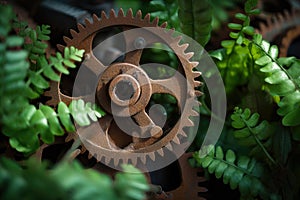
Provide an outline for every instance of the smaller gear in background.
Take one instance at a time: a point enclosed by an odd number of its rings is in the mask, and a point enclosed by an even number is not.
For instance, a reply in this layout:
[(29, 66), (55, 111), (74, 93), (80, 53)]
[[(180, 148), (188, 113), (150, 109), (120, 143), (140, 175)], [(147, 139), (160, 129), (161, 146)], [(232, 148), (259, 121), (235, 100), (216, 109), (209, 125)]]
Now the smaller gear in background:
[[(276, 44), (279, 48), (279, 57), (294, 56), (300, 58), (300, 54), (298, 50), (297, 52), (298, 47), (300, 34), (299, 35), (300, 19), (300, 13), (299, 2), (295, 0), (290, 0), (286, 2), (277, 1), (273, 2), (263, 0), (265, 1), (260, 1), (260, 6), (263, 11), (262, 17), (265, 22), (260, 22), (256, 32), (262, 34), (263, 38), (273, 44)], [(271, 9), (274, 4), (276, 9)]]

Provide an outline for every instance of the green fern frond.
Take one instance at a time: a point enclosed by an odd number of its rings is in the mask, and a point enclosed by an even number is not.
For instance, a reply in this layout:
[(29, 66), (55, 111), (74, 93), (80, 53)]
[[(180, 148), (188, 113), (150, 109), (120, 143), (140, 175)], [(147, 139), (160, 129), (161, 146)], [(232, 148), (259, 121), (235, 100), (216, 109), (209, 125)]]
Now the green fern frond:
[(278, 115), (283, 116), (282, 124), (286, 126), (296, 126), (300, 125), (300, 122), (297, 116), (299, 116), (300, 112), (300, 61), (294, 57), (286, 58), (278, 58), (278, 50), (277, 46), (273, 45), (272, 46), (267, 42), (261, 39), (261, 37), (255, 37), (254, 44), (255, 42), (256, 47), (261, 49), (264, 54), (254, 62), (261, 67), (260, 70), (266, 74), (265, 83), (266, 81), (266, 87), (270, 94), (274, 96), (278, 96), (281, 98), (278, 104), (279, 108), (277, 111)]
[(190, 0), (179, 0), (178, 3), (178, 18), (180, 22), (180, 26), (183, 33), (191, 37), (197, 41), (197, 42), (203, 46), (205, 46), (209, 40), (210, 39), (210, 35), (212, 28), (212, 24), (211, 26), (212, 20), (211, 7), (209, 1), (205, 0), (196, 1)]
[(270, 150), (272, 143), (272, 136), (274, 132), (271, 125), (265, 120), (259, 123), (260, 114), (256, 113), (251, 114), (251, 111), (247, 108), (243, 110), (239, 108), (235, 108), (235, 112), (231, 115), (232, 123), (232, 127), (238, 130), (234, 130), (234, 137), (238, 139), (240, 145), (249, 147), (251, 149), (250, 154), (251, 156), (256, 155), (261, 156), (262, 151), (266, 157), (275, 165), (275, 161), (269, 153), (268, 150)]
[(24, 47), (29, 53), (29, 59), (33, 62), (35, 63), (39, 57), (45, 54), (48, 46), (44, 41), (46, 41), (50, 40), (49, 34), (51, 33), (49, 25), (36, 26), (36, 29), (33, 29), (27, 25), (27, 23), (19, 21), (14, 22), (14, 28), (18, 30), (18, 35), (26, 39), (26, 43), (25, 43)]
[(152, 0), (149, 4), (149, 6), (148, 11), (151, 12), (151, 17), (159, 17), (159, 19), (163, 22), (168, 22), (169, 27), (174, 28), (178, 31), (180, 31), (179, 28), (180, 28), (179, 23), (177, 11), (178, 11), (178, 7), (177, 0)]
[[(45, 143), (50, 144), (54, 142), (55, 136), (60, 136), (64, 134), (65, 130), (69, 132), (74, 132), (75, 128), (73, 124), (72, 119), (81, 126), (87, 126), (91, 124), (91, 121), (95, 121), (103, 116), (104, 112), (100, 108), (95, 105), (92, 106), (91, 103), (84, 103), (83, 100), (72, 101), (68, 108), (64, 102), (60, 102), (58, 106), (58, 115), (54, 109), (48, 106), (41, 104), (37, 110), (32, 104), (26, 107), (21, 114), (23, 121), (18, 125), (4, 129), (4, 134), (10, 137), (10, 144), (16, 149), (21, 152), (30, 153), (38, 148), (39, 144), (39, 138)], [(14, 134), (17, 132), (23, 132), (23, 134)]]
[(69, 74), (68, 68), (75, 68), (76, 66), (73, 62), (80, 62), (83, 56), (84, 50), (79, 50), (74, 47), (66, 47), (64, 51), (64, 58), (59, 51), (56, 55), (56, 57), (52, 56), (49, 58), (50, 62), (47, 60), (45, 55), (42, 55), (37, 58), (35, 65), (40, 69), (37, 71), (29, 70), (28, 74), (29, 76), (27, 82), (31, 90), (26, 92), (29, 98), (37, 98), (43, 91), (49, 87), (49, 83), (47, 79), (54, 81), (59, 81), (60, 77), (57, 73), (57, 71), (65, 74)]
[(232, 190), (238, 188), (241, 193), (241, 198), (254, 199), (259, 196), (264, 197), (266, 191), (264, 186), (260, 179), (263, 175), (263, 169), (261, 165), (255, 159), (243, 156), (237, 158), (236, 154), (232, 150), (228, 150), (225, 154), (221, 147), (219, 146), (215, 148), (212, 144), (204, 147), (194, 154), (195, 159), (202, 167), (207, 169), (209, 173), (213, 174), (219, 179), (223, 177), (223, 184), (229, 184)]

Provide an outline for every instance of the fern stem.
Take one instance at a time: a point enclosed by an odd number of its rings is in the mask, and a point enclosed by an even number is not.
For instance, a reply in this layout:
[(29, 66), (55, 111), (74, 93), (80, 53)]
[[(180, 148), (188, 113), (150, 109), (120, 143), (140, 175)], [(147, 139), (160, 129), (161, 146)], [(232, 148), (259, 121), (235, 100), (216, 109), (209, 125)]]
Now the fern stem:
[(268, 52), (267, 52), (258, 44), (254, 42), (253, 42), (256, 46), (262, 50), (265, 54), (266, 55), (273, 61), (271, 62), (275, 62), (288, 77), (293, 83), (295, 86), (295, 90), (300, 90), (300, 88), (296, 82), (293, 78), (294, 77), (291, 77), (287, 70), (282, 66), (274, 59), (273, 60), (272, 56), (270, 56)]
[(272, 157), (269, 153), (264, 146), (256, 136), (257, 135), (255, 135), (253, 130), (243, 118), (241, 118), (246, 125), (249, 130), (251, 134), (254, 138), (256, 142), (260, 147), (263, 151), (264, 153), (267, 157), (272, 163), (272, 164), (277, 165), (276, 161)]
[(243, 172), (245, 174), (251, 176), (255, 176), (253, 175), (250, 173), (248, 173), (250, 172), (246, 170), (242, 168), (241, 168), (233, 163), (231, 163), (225, 160), (217, 158), (218, 157), (213, 156), (214, 159), (224, 163), (231, 166), (232, 167), (233, 167), (238, 170)]

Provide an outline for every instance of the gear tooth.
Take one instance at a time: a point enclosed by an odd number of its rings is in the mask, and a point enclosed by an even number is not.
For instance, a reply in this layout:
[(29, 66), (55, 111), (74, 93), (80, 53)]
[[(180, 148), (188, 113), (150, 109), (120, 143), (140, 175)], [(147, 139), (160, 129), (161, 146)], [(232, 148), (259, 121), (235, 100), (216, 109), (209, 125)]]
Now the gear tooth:
[(67, 45), (67, 47), (69, 43), (70, 44), (72, 40), (66, 36), (64, 36), (63, 39)]
[(71, 142), (69, 141), (73, 140), (73, 138), (71, 134), (68, 134), (66, 138), (65, 137), (65, 142)]
[(108, 19), (108, 18), (105, 12), (103, 11), (101, 11), (101, 19), (103, 20), (104, 19)]
[(57, 47), (60, 52), (63, 52), (65, 47), (64, 45), (58, 44)]
[(174, 143), (179, 144), (180, 144), (180, 141), (178, 137), (177, 136), (176, 134), (172, 140)]
[(193, 67), (194, 68), (198, 66), (199, 62), (193, 61), (191, 62), (190, 62)]
[(88, 159), (91, 159), (93, 156), (90, 152), (88, 155)]
[(196, 90), (195, 93), (196, 97), (197, 95), (198, 97), (203, 95), (204, 94), (200, 91)]
[(87, 18), (86, 17), (84, 21), (86, 26), (91, 26), (92, 24), (92, 22)]
[(122, 8), (120, 8), (118, 12), (118, 17), (124, 17), (124, 12)]
[(142, 14), (141, 10), (138, 10), (136, 14), (135, 18), (141, 20), (142, 18)]
[[(103, 159), (104, 157), (104, 162), (107, 166), (108, 165), (111, 159), (111, 158), (104, 156), (96, 155), (94, 155), (98, 157), (97, 158), (99, 157), (99, 159)], [(116, 158), (115, 160), (117, 160)]]
[(199, 87), (203, 85), (202, 82), (198, 81), (194, 81), (194, 85), (195, 89), (197, 87)]
[(187, 122), (185, 126), (188, 127), (193, 127), (194, 125), (193, 121), (189, 119), (187, 119)]
[(196, 78), (200, 76), (201, 76), (202, 73), (198, 71), (193, 71), (193, 75), (195, 79)]
[(150, 13), (147, 13), (144, 18), (144, 21), (149, 22), (150, 22)]
[(70, 30), (71, 35), (74, 39), (78, 34), (75, 30), (71, 29)]
[(133, 12), (131, 8), (129, 9), (128, 10), (126, 16), (126, 17), (131, 18), (133, 18)]
[(193, 57), (194, 53), (195, 52), (189, 52), (185, 54), (185, 56), (188, 60)]
[(164, 156), (164, 152), (163, 149), (158, 149), (157, 152), (162, 158)]
[(165, 22), (161, 24), (160, 27), (162, 28), (166, 28), (167, 26), (167, 22)]
[[(114, 165), (115, 167), (118, 166), (118, 165), (120, 161), (119, 159), (113, 159)], [(108, 164), (106, 161), (104, 162)]]
[(115, 12), (112, 8), (109, 13), (109, 18), (116, 18), (117, 17)]
[(159, 20), (158, 16), (157, 18), (156, 16), (152, 22), (153, 25), (158, 26)]
[(178, 36), (174, 38), (174, 41), (176, 44), (180, 44), (178, 43), (182, 40), (182, 36)]
[(84, 30), (85, 28), (82, 24), (78, 23), (77, 26), (79, 32), (85, 31)]
[[(285, 18), (289, 18), (290, 17), (289, 12), (288, 10), (284, 10), (283, 13), (283, 14)], [(293, 8), (291, 14), (292, 15), (296, 14), (295, 13), (295, 11)]]
[(137, 165), (137, 158), (131, 158), (129, 159), (134, 167), (135, 166)]
[(56, 106), (57, 104), (57, 102), (55, 100), (51, 99), (47, 101), (46, 100), (46, 104), (50, 106)]
[(63, 36), (63, 39), (68, 46), (71, 42), (72, 41), (69, 37)]
[(183, 137), (187, 137), (187, 134), (183, 131), (179, 133), (177, 133)]
[(154, 152), (150, 152), (146, 155), (148, 155), (152, 161), (155, 161), (155, 153)]
[(190, 116), (194, 116), (195, 117), (199, 116), (199, 113), (197, 111), (193, 110), (190, 112)]
[(179, 46), (182, 50), (183, 54), (186, 54), (184, 53), (187, 48), (188, 48), (189, 44), (187, 43), (185, 43)]
[(144, 154), (145, 155), (141, 155), (140, 159), (143, 164), (145, 165), (146, 163), (146, 155)]
[(95, 22), (100, 21), (97, 15), (95, 14), (93, 14), (92, 18), (93, 16), (93, 22)]
[(173, 147), (172, 147), (171, 143), (168, 143), (165, 147), (171, 151), (173, 151)]

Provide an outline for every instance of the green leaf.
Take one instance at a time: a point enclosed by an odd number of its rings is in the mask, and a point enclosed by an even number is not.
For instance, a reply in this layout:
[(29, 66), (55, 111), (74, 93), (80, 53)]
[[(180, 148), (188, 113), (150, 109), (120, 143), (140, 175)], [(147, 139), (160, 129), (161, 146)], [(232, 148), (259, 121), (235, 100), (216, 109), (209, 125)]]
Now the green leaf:
[(288, 77), (286, 73), (282, 71), (278, 71), (274, 73), (270, 76), (266, 78), (265, 79), (266, 82), (272, 84), (277, 84), (282, 82), (289, 79), (288, 78)]
[(229, 163), (233, 163), (234, 162), (236, 158), (234, 152), (232, 150), (228, 150), (226, 153), (226, 161), (231, 162)]
[(29, 78), (33, 85), (34, 85), (39, 88), (44, 89), (48, 88), (49, 86), (48, 80), (47, 82), (41, 75), (40, 75), (32, 71), (29, 71), (28, 74), (29, 74)]
[(48, 124), (47, 120), (45, 116), (41, 110), (37, 110), (32, 117), (30, 121), (30, 124), (35, 127), (38, 131), (43, 131), (47, 129), (48, 128)]
[(279, 50), (278, 52), (278, 47), (276, 45), (272, 45), (269, 50), (269, 55), (273, 58), (271, 59), (276, 59), (278, 56)]
[(6, 51), (5, 56), (7, 60), (7, 62), (11, 63), (18, 62), (18, 61), (26, 59), (28, 55), (27, 51), (23, 50), (18, 50), (20, 51)]
[(70, 105), (69, 106), (70, 112), (75, 121), (81, 126), (86, 126), (90, 124), (90, 121), (85, 110), (84, 104), (83, 100), (79, 100), (77, 101), (72, 101)]
[(297, 107), (297, 108), (290, 112), (286, 115), (284, 116), (282, 121), (283, 125), (288, 126), (296, 126), (300, 125), (300, 119), (299, 121), (300, 111), (300, 106)]
[(228, 26), (230, 29), (237, 30), (241, 30), (242, 29), (242, 25), (240, 24), (233, 23), (229, 23)]
[(16, 36), (10, 36), (6, 39), (6, 43), (8, 47), (15, 47), (22, 46), (24, 42), (24, 39), (22, 37)]
[(278, 84), (272, 84), (267, 86), (269, 89), (271, 94), (273, 95), (277, 95), (281, 96), (286, 95), (293, 91), (295, 91), (295, 87), (294, 83), (290, 80), (287, 80), (283, 81)]
[[(234, 46), (235, 42), (234, 40), (223, 40), (221, 43), (222, 47), (227, 48), (232, 48)], [(221, 59), (220, 59), (218, 60), (223, 60)]]
[(254, 35), (255, 31), (253, 27), (251, 26), (245, 26), (247, 27), (243, 27), (242, 32), (251, 36)]
[(236, 13), (235, 16), (237, 19), (244, 21), (247, 19), (247, 16), (241, 13)]
[(205, 0), (203, 1), (183, 0), (179, 0), (178, 3), (178, 18), (180, 21), (180, 26), (183, 33), (191, 37), (197, 41), (197, 42), (203, 46), (205, 46), (209, 40), (210, 39), (211, 27), (212, 18), (211, 11), (211, 7), (208, 1)]
[(70, 112), (68, 108), (65, 103), (61, 102), (58, 105), (58, 114), (61, 122), (65, 128), (68, 132), (75, 132), (75, 128), (72, 121), (71, 122)]
[(40, 109), (43, 113), (47, 119), (48, 120), (50, 132), (54, 135), (56, 135), (60, 136), (64, 134), (64, 132), (61, 126), (60, 125), (59, 120), (58, 120), (56, 112), (50, 107), (48, 106), (42, 105), (41, 104)]
[(257, 0), (247, 0), (244, 7), (246, 13), (249, 13), (253, 8), (257, 6)]
[(271, 58), (267, 55), (264, 56), (255, 61), (256, 64), (262, 66), (264, 66), (269, 63), (272, 62)]
[(281, 70), (281, 69), (278, 65), (278, 64), (274, 62), (271, 62), (267, 64), (259, 70), (262, 72), (268, 72), (273, 73)]

